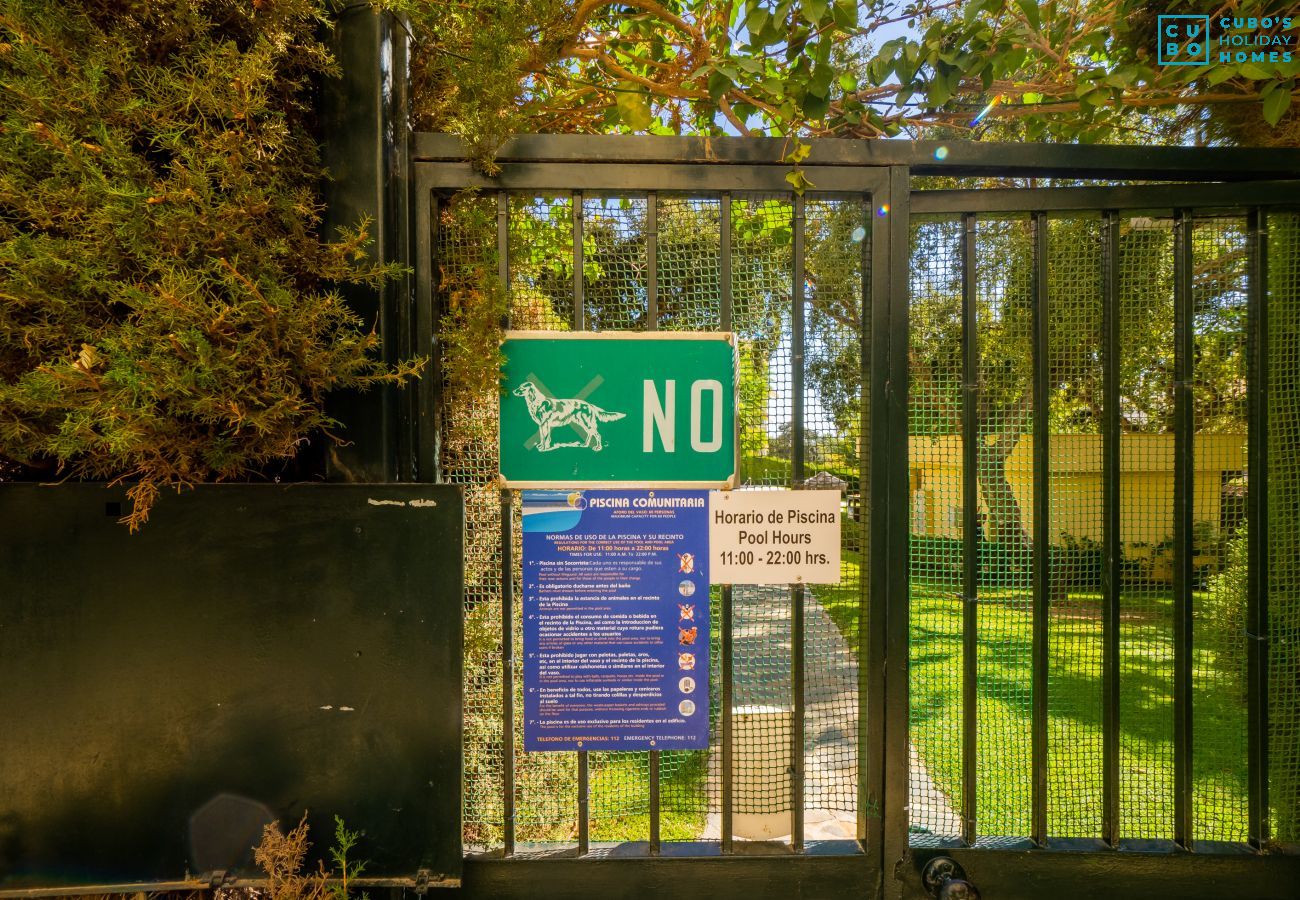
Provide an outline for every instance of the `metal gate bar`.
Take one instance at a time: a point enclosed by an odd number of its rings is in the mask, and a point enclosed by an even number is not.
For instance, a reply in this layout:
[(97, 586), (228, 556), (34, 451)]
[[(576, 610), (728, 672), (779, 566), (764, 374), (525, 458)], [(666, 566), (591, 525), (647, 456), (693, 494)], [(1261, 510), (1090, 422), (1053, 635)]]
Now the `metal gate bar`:
[(1191, 700), (1192, 694), (1191, 652), (1192, 630), (1192, 536), (1194, 511), (1193, 428), (1192, 390), (1194, 339), (1192, 288), (1193, 266), (1193, 218), (1186, 209), (1177, 210), (1174, 237), (1174, 388), (1175, 395), (1174, 504), (1174, 791), (1174, 842), (1189, 850), (1193, 837)]
[(1034, 492), (1032, 650), (1031, 819), (1031, 838), (1036, 845), (1045, 847), (1047, 840), (1048, 748), (1047, 744), (1049, 635), (1050, 565), (1049, 416), (1048, 354), (1049, 350), (1048, 225), (1046, 213), (1039, 211), (1033, 217), (1032, 335), (1033, 471)]
[[(793, 264), (791, 334), (792, 423), (791, 479), (795, 488), (801, 487), (805, 477), (805, 402), (804, 391), (805, 323), (805, 197), (796, 195), (792, 206)], [(804, 842), (804, 785), (805, 753), (804, 749), (805, 683), (805, 587), (795, 584), (792, 588), (791, 659), (792, 716), (790, 740), (791, 844), (796, 853), (802, 851)]]
[(1103, 212), (1102, 343), (1103, 391), (1101, 428), (1103, 437), (1103, 546), (1102, 569), (1103, 637), (1103, 783), (1102, 840), (1111, 849), (1117, 848), (1120, 835), (1120, 624), (1122, 569), (1120, 479), (1121, 475), (1120, 364), (1120, 219), (1117, 210)]
[[(584, 193), (576, 190), (572, 196), (574, 331), (586, 331), (586, 319), (584, 289)], [(577, 795), (577, 851), (580, 856), (588, 855), (590, 842), (590, 784), (589, 757), (587, 751), (577, 751), (577, 776), (578, 780)]]
[(1248, 520), (1248, 572), (1246, 621), (1248, 748), (1248, 841), (1259, 850), (1269, 838), (1268, 765), (1268, 632), (1267, 599), (1268, 583), (1268, 417), (1267, 406), (1268, 388), (1268, 215), (1263, 209), (1252, 210), (1248, 223), (1250, 263), (1248, 286), (1247, 390), (1249, 401), (1247, 512)]
[[(913, 213), (983, 213), (1004, 212), (1071, 211), (1092, 212), (1109, 209), (1121, 209), (1129, 213), (1152, 210), (1171, 210), (1187, 203), (1188, 186), (1177, 184), (1144, 184), (1097, 187), (1035, 187), (927, 190), (914, 192)], [(1295, 202), (1300, 198), (1300, 190), (1295, 181), (1265, 181), (1264, 182), (1195, 185), (1196, 208), (1244, 211), (1253, 205)]]
[[(722, 633), (720, 641), (721, 667), (721, 694), (722, 776), (720, 806), (720, 842), (723, 853), (730, 854), (734, 849), (734, 708), (733, 630), (734, 616), (732, 585), (723, 585), (720, 590), (721, 621)], [(733, 326), (732, 243), (732, 197), (730, 192), (724, 190), (720, 195), (719, 223), (720, 231), (719, 259), (720, 281), (720, 329), (731, 332)]]
[[(516, 819), (514, 702), (515, 686), (514, 593), (513, 531), (513, 491), (503, 489), (500, 493), (500, 543), (501, 567), (500, 571), (502, 660), (503, 820), (503, 851), (506, 856), (514, 854), (516, 839)], [(509, 287), (509, 198), (505, 191), (496, 194), (497, 217), (496, 248), (498, 269), (497, 276), (504, 290)], [(508, 306), (504, 314), (503, 328), (510, 328)]]
[[(859, 198), (859, 215), (864, 234), (859, 262), (862, 278), (859, 299), (859, 357), (865, 369), (861, 374), (858, 431), (861, 447), (858, 462), (859, 490), (859, 516), (867, 519), (858, 534), (869, 538), (873, 517), (870, 487), (870, 459), (871, 373), (874, 361), (871, 352), (873, 299), (877, 275), (873, 278), (873, 256), (876, 237), (873, 226), (872, 197), (865, 195)], [(875, 706), (870, 660), (880, 658), (873, 654), (870, 636), (874, 629), (876, 616), (870, 610), (870, 567), (868, 563), (868, 576), (861, 579), (858, 613), (858, 640), (854, 650), (861, 662), (858, 667), (858, 690), (859, 702), (857, 735), (857, 821), (855, 836), (862, 842), (868, 841), (873, 795), (869, 787), (872, 762), (868, 747), (873, 731), (870, 725)]]
[(981, 400), (977, 319), (977, 290), (976, 220), (973, 212), (962, 215), (961, 248), (963, 405), (962, 410), (963, 485), (962, 668), (962, 799), (961, 804), (962, 838), (969, 846), (977, 838), (978, 658), (978, 586), (979, 570), (978, 517), (979, 511), (977, 471), (979, 442), (978, 407)]
[[(647, 278), (647, 312), (646, 331), (658, 331), (658, 274), (657, 270), (658, 248), (658, 194), (652, 191), (647, 194), (646, 220), (647, 224), (646, 240)], [(661, 790), (660, 751), (653, 749), (648, 752), (649, 768), (649, 849), (650, 855), (658, 855), (661, 851), (660, 794)]]

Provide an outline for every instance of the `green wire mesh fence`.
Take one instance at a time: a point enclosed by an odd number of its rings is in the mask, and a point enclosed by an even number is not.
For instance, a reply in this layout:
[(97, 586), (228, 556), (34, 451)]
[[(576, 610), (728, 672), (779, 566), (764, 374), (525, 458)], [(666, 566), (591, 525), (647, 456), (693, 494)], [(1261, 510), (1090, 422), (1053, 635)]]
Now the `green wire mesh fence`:
[[(1035, 810), (1035, 560), (1048, 560), (1046, 611), (1046, 830), (1052, 837), (1104, 836), (1106, 501), (1105, 421), (1117, 416), (1118, 837), (1168, 839), (1176, 835), (1176, 504), (1178, 220), (1170, 216), (1096, 212), (1045, 216), (1046, 343), (1035, 351), (1036, 219), (1014, 214), (913, 216), (910, 227), (908, 486), (910, 642), (909, 823), (913, 844), (964, 837), (991, 846), (1033, 833)], [(804, 818), (823, 835), (853, 837), (858, 818), (860, 649), (864, 643), (870, 498), (865, 482), (870, 334), (863, 333), (873, 215), (862, 196), (630, 194), (468, 195), (440, 200), (433, 255), (444, 321), (479, 301), (474, 285), (506, 263), (510, 327), (569, 330), (733, 330), (739, 338), (741, 482), (750, 487), (789, 487), (806, 480), (844, 492), (841, 581), (810, 590), (805, 607)], [(1250, 274), (1255, 244), (1245, 214), (1190, 218), (1190, 541), (1191, 837), (1240, 843), (1248, 837), (1247, 611)], [(512, 777), (513, 822), (519, 842), (569, 842), (578, 833), (576, 755), (523, 753), (519, 717), (504, 725), (505, 696), (521, 685), (520, 653), (505, 653), (504, 633), (519, 646), (518, 604), (503, 630), (502, 498), (496, 483), (496, 392), (454, 382), (444, 383), (441, 471), (467, 489), (464, 836), (468, 847), (500, 847), (511, 811), (503, 796)], [(1267, 645), (1271, 826), (1279, 841), (1300, 838), (1300, 676), (1299, 507), (1300, 221), (1294, 213), (1268, 214), (1268, 591)], [(791, 810), (792, 594), (785, 588), (738, 586), (732, 591), (736, 815), (770, 817)], [(712, 751), (666, 752), (659, 757), (661, 830), (668, 841), (719, 838), (721, 697), (711, 699)], [(649, 755), (590, 754), (591, 840), (646, 840), (651, 806)], [(1114, 272), (1117, 409), (1108, 409), (1106, 386), (1107, 272)], [(1036, 472), (1034, 421), (1047, 421), (1045, 473)], [(796, 349), (792, 302), (802, 295), (805, 343)], [(1047, 394), (1034, 391), (1035, 352), (1045, 353)], [(714, 685), (720, 684), (720, 627), (709, 655)], [(1046, 529), (1033, 522), (1038, 490), (1046, 490)], [(510, 558), (519, 558), (519, 523), (512, 522)], [(498, 212), (504, 208), (507, 242), (498, 248)], [(721, 592), (709, 600), (715, 624), (721, 621)], [(804, 375), (804, 396), (795, 398), (796, 365)]]

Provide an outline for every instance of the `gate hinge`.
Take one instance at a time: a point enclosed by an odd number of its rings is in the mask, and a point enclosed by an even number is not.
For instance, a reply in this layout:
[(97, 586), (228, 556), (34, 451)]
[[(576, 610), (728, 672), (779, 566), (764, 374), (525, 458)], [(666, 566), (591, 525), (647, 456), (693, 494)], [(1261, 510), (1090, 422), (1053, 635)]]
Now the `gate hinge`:
[(226, 870), (219, 869), (211, 872), (206, 879), (209, 889), (215, 890), (234, 882), (234, 877)]

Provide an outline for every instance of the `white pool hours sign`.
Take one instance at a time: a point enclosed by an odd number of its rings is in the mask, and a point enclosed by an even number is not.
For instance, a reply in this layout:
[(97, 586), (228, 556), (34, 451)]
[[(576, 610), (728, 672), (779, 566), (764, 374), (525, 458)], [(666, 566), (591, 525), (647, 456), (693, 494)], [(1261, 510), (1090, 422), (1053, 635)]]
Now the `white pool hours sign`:
[(840, 579), (840, 492), (836, 490), (737, 490), (709, 492), (710, 581), (715, 584), (839, 583)]

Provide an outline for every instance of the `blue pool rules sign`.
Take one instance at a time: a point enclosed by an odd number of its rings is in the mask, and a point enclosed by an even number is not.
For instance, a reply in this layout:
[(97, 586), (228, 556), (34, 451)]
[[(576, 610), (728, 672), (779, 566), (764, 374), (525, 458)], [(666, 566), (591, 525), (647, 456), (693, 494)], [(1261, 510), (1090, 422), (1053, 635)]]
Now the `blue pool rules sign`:
[(709, 725), (709, 649), (708, 506), (707, 491), (645, 490), (525, 490), (522, 505), (523, 544), (524, 748), (531, 751), (707, 749)]

